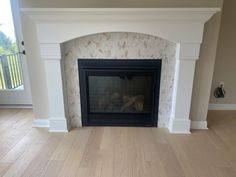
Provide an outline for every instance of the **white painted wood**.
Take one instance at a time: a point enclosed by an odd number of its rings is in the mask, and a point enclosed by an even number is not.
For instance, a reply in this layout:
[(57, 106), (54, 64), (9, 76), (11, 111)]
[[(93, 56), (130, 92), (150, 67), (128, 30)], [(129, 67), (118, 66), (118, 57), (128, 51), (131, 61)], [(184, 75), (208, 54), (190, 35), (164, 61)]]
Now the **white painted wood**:
[(178, 119), (175, 117), (171, 117), (170, 121), (169, 122), (169, 126), (168, 128), (170, 133), (177, 134), (190, 134), (190, 125), (191, 123), (189, 119), (179, 119), (178, 117)]
[(47, 84), (48, 89), (49, 107), (49, 112), (50, 118), (49, 116), (50, 124), (50, 131), (61, 132), (68, 132), (66, 119), (65, 114), (64, 106), (63, 89), (61, 73), (61, 70), (60, 59), (45, 59), (45, 65)]
[(154, 8), (146, 9), (132, 8), (134, 9), (126, 8), (121, 8), (115, 9), (107, 8), (82, 9), (46, 8), (29, 8), (27, 9), (21, 9), (21, 13), (28, 15), (37, 25), (40, 43), (61, 43), (65, 41), (90, 34), (106, 32), (131, 32), (144, 33), (165, 38), (166, 39), (174, 42), (201, 43), (204, 23), (216, 12), (221, 10), (217, 8)]
[(43, 128), (49, 128), (49, 120), (47, 119), (37, 119), (33, 120), (32, 126), (34, 127)]
[(60, 61), (61, 57), (61, 53), (60, 46), (57, 42), (57, 44), (42, 44), (44, 43), (40, 44), (40, 50), (42, 58), (47, 59), (54, 59), (58, 60), (59, 59)]
[[(200, 14), (201, 16), (205, 14), (211, 14), (221, 10), (220, 8), (21, 8), (21, 11), (24, 12), (37, 15), (38, 14), (43, 14), (48, 15), (53, 14), (72, 15), (70, 14), (89, 15), (94, 14), (98, 15), (111, 14), (116, 14), (116, 13), (128, 15), (126, 14), (136, 14), (136, 15), (141, 13), (142, 15), (146, 14), (155, 13), (163, 14), (163, 12), (167, 12), (168, 13), (161, 17), (162, 18), (169, 17), (165, 15), (169, 15), (171, 16), (173, 15), (168, 12), (175, 13), (191, 13)], [(189, 19), (190, 18), (185, 16), (181, 18), (185, 18)]]
[[(172, 106), (171, 119), (169, 123), (169, 128), (170, 132), (175, 133), (189, 133), (190, 131), (190, 122), (189, 118), (190, 110), (191, 103), (192, 91), (194, 76), (195, 66), (195, 62), (198, 58), (198, 56), (193, 56), (199, 54), (195, 52), (199, 50), (199, 45), (195, 45), (189, 44), (189, 45), (185, 43), (186, 44), (179, 44), (178, 47), (178, 51), (176, 54), (176, 58), (175, 77), (174, 90), (173, 95)], [(186, 56), (191, 56), (194, 58), (186, 58)], [(188, 51), (187, 49), (192, 49)], [(189, 52), (192, 51), (192, 53)], [(183, 50), (182, 48), (183, 45)], [(182, 57), (184, 58), (179, 58)]]
[(50, 117), (49, 126), (50, 124), (49, 128), (49, 131), (52, 132), (68, 132), (67, 122), (65, 117)]
[[(201, 23), (205, 23), (214, 13), (220, 11), (220, 8), (21, 8), (21, 12), (30, 16), (33, 20), (38, 22), (45, 21), (51, 21), (51, 20), (55, 21), (59, 20), (60, 22), (65, 21), (70, 22), (80, 20), (91, 20), (100, 19), (100, 17), (104, 17), (108, 20), (113, 19), (130, 20), (127, 18), (133, 18), (137, 21), (146, 19), (147, 20), (164, 20), (166, 21), (176, 19), (174, 20), (189, 21), (191, 24), (191, 21), (197, 21)], [(138, 16), (142, 19), (137, 19)]]
[(195, 61), (198, 59), (200, 46), (202, 40), (204, 24), (213, 14), (221, 9), (215, 8), (172, 8), (128, 9), (124, 8), (114, 9), (65, 9), (21, 9), (21, 12), (29, 17), (36, 26), (39, 43), (40, 47), (41, 55), (45, 62), (45, 68), (46, 72), (49, 102), (50, 118), (50, 131), (68, 131), (66, 121), (64, 107), (62, 83), (61, 78), (60, 53), (60, 44), (68, 40), (91, 34), (106, 32), (132, 32), (148, 34), (164, 38), (177, 44), (175, 76), (174, 91), (173, 95), (171, 119), (168, 126), (171, 133), (190, 133), (190, 124), (189, 116), (195, 65)]
[[(88, 20), (84, 20), (82, 21), (78, 20), (78, 23), (71, 23), (65, 24), (55, 23), (47, 22), (51, 24), (37, 24), (39, 39), (40, 43), (62, 43), (69, 40), (80, 37), (88, 35), (97, 33), (112, 32), (133, 32), (138, 33), (149, 34), (154, 36), (158, 36), (173, 42), (180, 43), (201, 43), (202, 39), (203, 28), (203, 24), (198, 22), (193, 24), (189, 23), (184, 24), (184, 22), (178, 22), (173, 19), (168, 22), (160, 21), (155, 21), (146, 19), (142, 21), (137, 21), (140, 17), (138, 16), (136, 20), (133, 17), (126, 21), (111, 19), (108, 22), (105, 18), (100, 21), (95, 19), (88, 22)], [(63, 30), (59, 30), (57, 29), (65, 29)]]
[(207, 125), (207, 121), (191, 121), (191, 129), (198, 129), (207, 130), (208, 129)]
[(33, 105), (31, 104), (0, 104), (0, 108), (17, 108), (32, 109), (33, 107)]
[(236, 104), (209, 104), (208, 110), (236, 110)]
[(173, 103), (175, 110), (172, 110), (173, 115), (181, 119), (188, 117), (189, 117), (190, 107), (192, 91), (194, 75), (195, 65), (195, 61), (193, 60), (177, 60), (175, 65), (179, 65), (176, 68), (176, 79), (174, 87), (175, 92), (174, 97)]

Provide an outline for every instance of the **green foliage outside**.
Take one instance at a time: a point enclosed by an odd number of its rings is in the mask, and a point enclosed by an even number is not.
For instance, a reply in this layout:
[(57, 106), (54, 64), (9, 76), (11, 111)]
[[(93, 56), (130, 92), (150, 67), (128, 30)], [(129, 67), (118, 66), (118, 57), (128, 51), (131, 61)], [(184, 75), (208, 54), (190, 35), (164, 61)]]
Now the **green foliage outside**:
[[(13, 88), (18, 86), (21, 85), (22, 85), (22, 80), (20, 68), (18, 61), (18, 55), (14, 55), (14, 54), (18, 52), (16, 43), (14, 42), (1, 31), (0, 32), (0, 60), (1, 58), (0, 65), (0, 89), (7, 89), (7, 81), (10, 82)], [(5, 62), (5, 65), (2, 64)], [(8, 75), (8, 77), (5, 76)], [(10, 54), (11, 54), (13, 55), (9, 55)]]
[(17, 52), (17, 46), (15, 42), (11, 42), (13, 41), (8, 37), (1, 31), (0, 32), (0, 55), (7, 54), (12, 54)]

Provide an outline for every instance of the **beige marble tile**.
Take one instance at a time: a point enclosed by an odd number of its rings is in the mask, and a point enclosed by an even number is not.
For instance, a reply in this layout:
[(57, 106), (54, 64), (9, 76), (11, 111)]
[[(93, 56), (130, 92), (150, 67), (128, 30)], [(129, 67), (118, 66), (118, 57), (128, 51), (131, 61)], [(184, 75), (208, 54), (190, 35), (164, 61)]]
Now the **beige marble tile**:
[(63, 50), (62, 57), (65, 77), (64, 81), (68, 105), (69, 118), (73, 127), (77, 127), (81, 126), (81, 115), (80, 100), (79, 81), (77, 60), (78, 58), (105, 59), (162, 59), (162, 63), (161, 82), (160, 91), (159, 114), (158, 120), (160, 124), (167, 125), (170, 118), (172, 100), (174, 79), (175, 63), (176, 44), (168, 41), (161, 38), (144, 34), (121, 32), (113, 32), (109, 33), (101, 33), (78, 38), (69, 41), (62, 44), (61, 46)]

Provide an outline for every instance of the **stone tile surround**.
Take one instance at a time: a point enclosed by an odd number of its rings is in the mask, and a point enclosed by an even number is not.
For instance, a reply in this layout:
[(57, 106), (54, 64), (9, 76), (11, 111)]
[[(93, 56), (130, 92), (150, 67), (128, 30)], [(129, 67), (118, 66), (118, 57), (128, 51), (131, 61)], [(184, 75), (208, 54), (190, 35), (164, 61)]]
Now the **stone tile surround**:
[(67, 105), (68, 112), (72, 127), (81, 127), (81, 115), (80, 100), (79, 81), (77, 60), (78, 58), (95, 59), (162, 59), (162, 69), (161, 76), (160, 95), (158, 123), (160, 127), (166, 127), (169, 121), (171, 112), (174, 79), (176, 46), (175, 43), (170, 42), (161, 38), (144, 34), (124, 32), (111, 32), (107, 33), (102, 33), (90, 35), (74, 39), (61, 44), (62, 54), (62, 65), (64, 72), (64, 87), (66, 91)]

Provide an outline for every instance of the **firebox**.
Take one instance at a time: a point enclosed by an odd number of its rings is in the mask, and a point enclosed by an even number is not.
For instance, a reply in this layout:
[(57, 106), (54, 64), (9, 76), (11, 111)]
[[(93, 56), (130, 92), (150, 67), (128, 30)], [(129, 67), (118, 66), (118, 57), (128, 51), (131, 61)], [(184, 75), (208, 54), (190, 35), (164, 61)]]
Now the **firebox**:
[(80, 85), (81, 107), (82, 125), (85, 126), (157, 126), (160, 84), (161, 66), (161, 59), (84, 59), (78, 59), (78, 62)]

